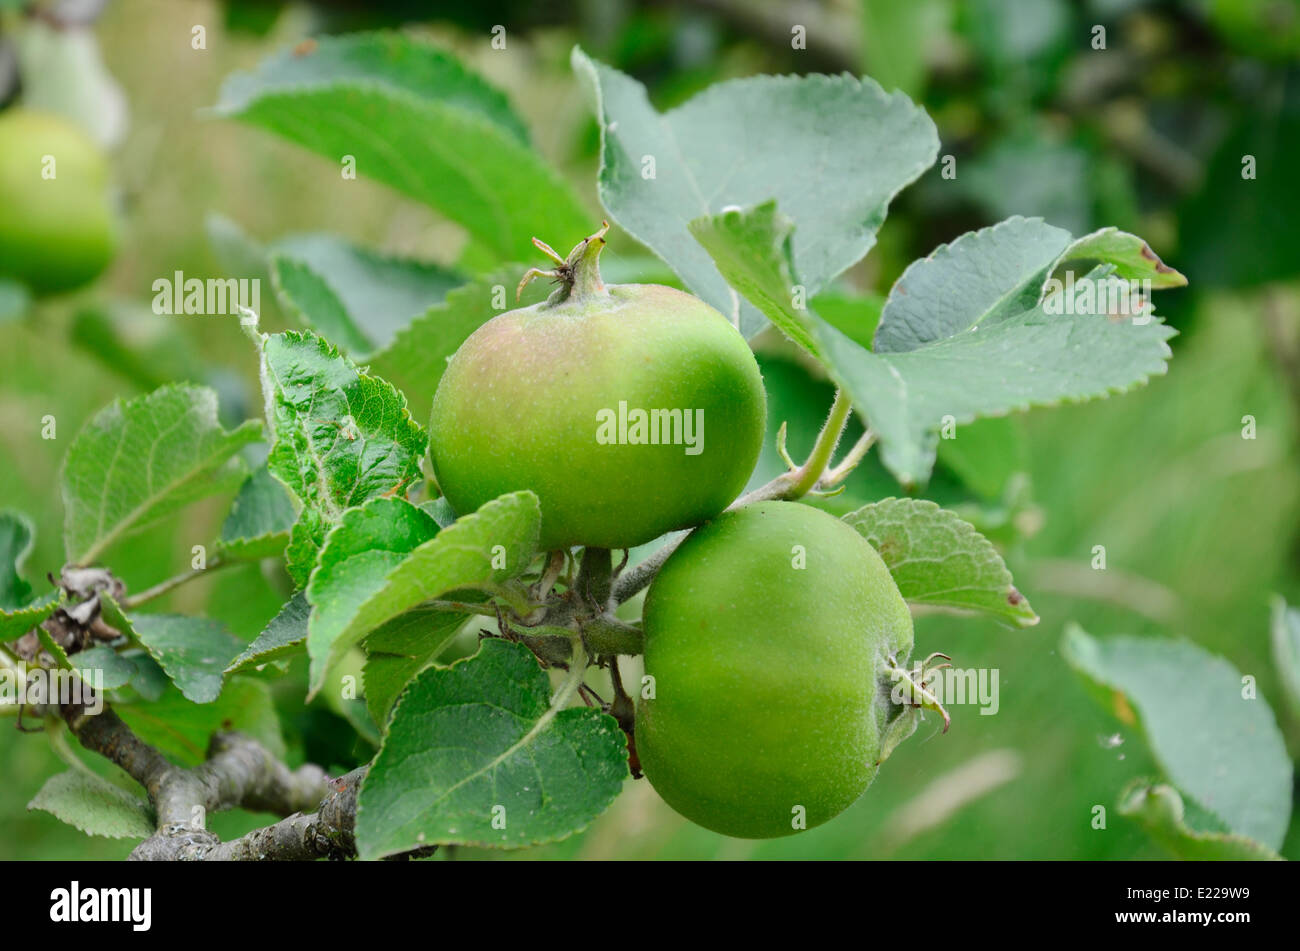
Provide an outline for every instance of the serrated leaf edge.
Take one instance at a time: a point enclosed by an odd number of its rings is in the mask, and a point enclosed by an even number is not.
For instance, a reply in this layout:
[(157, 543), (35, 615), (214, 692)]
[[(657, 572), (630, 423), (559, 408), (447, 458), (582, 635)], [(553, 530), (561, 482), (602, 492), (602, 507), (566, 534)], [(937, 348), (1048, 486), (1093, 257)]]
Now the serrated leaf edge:
[[(448, 534), (452, 536), (448, 548), (459, 547), (479, 553), (478, 546), (458, 546), (455, 536), (466, 531), (490, 508), (500, 508), (505, 500), (518, 498), (524, 502), (531, 497), (534, 509), (540, 521), (540, 502), (535, 494), (528, 490), (522, 490), (501, 496), (486, 503), (476, 511), (462, 516), (445, 528), (441, 528), (430, 538), (409, 552), (406, 556), (384, 575), (383, 585), (358, 605), (352, 613), (353, 620), (377, 597), (383, 594), (393, 575), (400, 571), (410, 559), (415, 557), (424, 550), (440, 542), (446, 543)], [(308, 700), (312, 699), (320, 689), (327, 671), (338, 662), (342, 652), (337, 646), (352, 625), (350, 621), (331, 642), (320, 669), (319, 677), (314, 675), (310, 678)], [(330, 539), (328, 534), (306, 587), (309, 603), (311, 589)], [(381, 619), (376, 625), (386, 623), (416, 605), (409, 605)], [(347, 644), (348, 649), (359, 641), (358, 637)], [(315, 606), (313, 602), (311, 618), (317, 616)], [(310, 618), (308, 641), (310, 645)], [(427, 599), (437, 595), (425, 595)]]
[[(567, 709), (582, 712), (594, 709), (587, 707), (571, 707), (566, 704), (573, 698), (562, 690), (553, 691), (547, 708), (523, 737), (473, 775), (463, 779), (445, 791), (444, 796), (503, 762), (541, 733)], [(608, 806), (607, 802), (591, 819), (561, 835), (530, 838), (527, 842), (511, 843), (507, 846), (499, 842), (482, 841), (465, 838), (449, 839), (435, 844), (511, 850), (561, 841), (585, 830)], [(445, 666), (433, 662), (414, 676), (394, 701), (388, 717), (390, 723), (397, 719), (402, 703), (411, 694), (411, 689), (420, 679), (447, 671), (480, 657), (481, 645), (479, 651)], [(614, 734), (621, 736), (626, 750), (626, 736), (611, 715), (597, 710), (597, 720), (606, 719), (614, 725)], [(362, 783), (362, 789), (358, 794), (358, 821), (363, 808), (361, 795), (370, 776), (368, 772)], [(389, 733), (385, 732), (383, 744), (375, 757), (376, 761), (383, 752), (383, 745), (387, 745)], [(367, 856), (374, 859), (382, 858), (395, 852), (386, 852)], [(561, 698), (566, 706), (557, 706), (556, 701)], [(503, 640), (499, 638), (489, 638), (485, 640)], [(616, 792), (609, 802), (618, 796)]]
[[(975, 536), (978, 544), (994, 556), (1001, 579), (1005, 583), (1007, 596), (1012, 592), (1020, 594), (1021, 602), (1030, 613), (1030, 617), (1015, 618), (1014, 627), (1023, 628), (1036, 626), (1042, 620), (1033, 610), (1028, 599), (1015, 587), (1013, 575), (1003, 557), (990, 540), (973, 525), (954, 512), (939, 505), (931, 500), (891, 496), (862, 506), (842, 516), (841, 520), (860, 533), (859, 527), (848, 520), (869, 509), (892, 504), (904, 505), (915, 511), (944, 513), (952, 519), (954, 532), (960, 537)], [(908, 599), (910, 603), (948, 605), (946, 601), (935, 601), (929, 598)], [(963, 606), (955, 606), (979, 614), (986, 614), (1002, 621), (1002, 616)]]
[[(65, 510), (65, 517), (70, 508), (65, 476), (68, 456), (79, 438), (93, 427), (98, 428), (99, 419), (113, 412), (124, 418), (127, 407), (144, 402), (166, 392), (187, 391), (211, 397), (212, 411), (211, 420), (223, 437), (256, 431), (260, 434), (263, 430), (262, 420), (249, 419), (230, 429), (221, 425), (217, 412), (218, 404), (217, 393), (208, 387), (184, 382), (173, 382), (132, 398), (118, 397), (95, 412), (77, 433), (59, 469), (60, 494)], [(133, 533), (137, 529), (129, 528), (116, 530), (98, 539), (86, 552), (75, 558), (68, 552), (70, 560), (77, 564), (86, 564), (114, 542)], [(202, 467), (190, 470), (184, 478), (169, 485), (165, 491), (170, 492), (188, 483), (201, 472), (214, 472), (238, 457), (232, 454), (227, 461), (207, 469)], [(118, 525), (129, 525), (132, 516), (138, 517), (142, 509), (138, 506)], [(240, 445), (254, 441), (250, 439)]]

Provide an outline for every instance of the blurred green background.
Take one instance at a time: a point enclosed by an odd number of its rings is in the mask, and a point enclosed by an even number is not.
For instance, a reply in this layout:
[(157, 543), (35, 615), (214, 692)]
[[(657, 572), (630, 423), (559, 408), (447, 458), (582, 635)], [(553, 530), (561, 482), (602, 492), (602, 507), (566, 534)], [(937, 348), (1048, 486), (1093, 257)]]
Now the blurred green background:
[[(124, 245), (110, 272), (93, 287), (0, 325), (0, 506), (24, 510), (39, 528), (27, 575), (38, 579), (61, 565), (58, 465), (71, 437), (102, 404), (181, 378), (214, 385), (231, 420), (260, 412), (251, 350), (227, 321), (154, 316), (149, 285), (178, 269), (198, 278), (222, 273), (207, 232), (209, 214), (221, 214), (263, 241), (294, 231), (334, 231), (362, 244), (455, 264), (465, 236), (428, 210), (364, 178), (340, 190), (337, 167), (254, 128), (204, 117), (226, 75), (318, 32), (401, 26), (433, 38), (505, 91), (544, 154), (576, 184), (595, 221), (596, 124), (567, 64), (573, 43), (644, 81), (661, 110), (720, 80), (762, 72), (864, 72), (922, 102), (940, 127), (941, 156), (955, 156), (955, 180), (933, 168), (895, 203), (874, 251), (842, 279), (844, 294), (884, 293), (908, 262), (957, 235), (1013, 214), (1038, 215), (1077, 233), (1110, 224), (1141, 234), (1191, 285), (1157, 297), (1157, 311), (1179, 330), (1169, 374), (1128, 395), (968, 427), (969, 438), (998, 440), (997, 464), (977, 466), (947, 448), (927, 495), (960, 510), (1002, 545), (1010, 568), (1042, 618), (1039, 627), (1013, 633), (986, 621), (924, 615), (917, 620), (917, 651), (947, 651), (963, 667), (999, 668), (1002, 706), (996, 717), (959, 707), (946, 737), (930, 719), (895, 755), (866, 796), (836, 821), (789, 839), (758, 843), (724, 839), (676, 817), (645, 782), (629, 782), (623, 797), (583, 835), (514, 858), (1154, 858), (1162, 854), (1112, 808), (1126, 781), (1156, 772), (1142, 739), (1094, 704), (1057, 652), (1062, 628), (1071, 619), (1095, 635), (1152, 634), (1190, 638), (1255, 676), (1283, 726), (1292, 755), (1300, 754), (1300, 719), (1282, 707), (1267, 638), (1270, 595), (1300, 600), (1298, 418), (1300, 411), (1300, 234), (1294, 146), (1300, 144), (1300, 4), (1286, 0), (966, 0), (842, 0), (798, 5), (754, 0), (307, 4), (115, 0), (93, 26), (107, 71), (121, 87), (130, 114), (112, 158), (126, 223)], [(132, 843), (90, 838), (25, 805), (60, 764), (45, 737), (18, 733), (0, 719), (0, 858), (124, 858)], [(163, 608), (215, 616), (251, 639), (284, 601), (285, 579), (254, 564), (181, 588)], [(133, 589), (153, 584), (187, 565), (191, 545), (213, 537), (228, 500), (217, 500), (117, 548), (115, 565)], [(794, 454), (807, 449), (832, 394), (779, 339), (759, 341), (774, 426), (789, 419)], [(370, 754), (334, 709), (302, 706), (300, 677), (274, 685), (291, 756), (345, 769)], [(831, 506), (841, 510), (900, 491), (871, 463)], [(632, 240), (618, 235), (605, 255), (612, 268), (665, 281)], [(213, 829), (224, 836), (264, 823), (265, 816), (214, 816)], [(1091, 828), (1094, 804), (1113, 810), (1106, 830)], [(1258, 157), (1259, 179), (1241, 179), (1242, 155)], [(807, 49), (791, 49), (791, 22), (806, 26)], [(507, 26), (507, 49), (490, 48), (493, 25)], [(1090, 569), (1095, 544), (1107, 548), (1107, 571)], [(10, 37), (26, 26), (12, 8), (2, 22)], [(41, 418), (55, 415), (59, 437), (42, 440)], [(288, 325), (266, 292), (267, 324)], [(191, 48), (193, 26), (206, 27), (206, 50)], [(1283, 854), (1300, 859), (1296, 822)], [(1257, 439), (1241, 438), (1245, 415), (1256, 419)], [(769, 446), (759, 477), (776, 463)]]

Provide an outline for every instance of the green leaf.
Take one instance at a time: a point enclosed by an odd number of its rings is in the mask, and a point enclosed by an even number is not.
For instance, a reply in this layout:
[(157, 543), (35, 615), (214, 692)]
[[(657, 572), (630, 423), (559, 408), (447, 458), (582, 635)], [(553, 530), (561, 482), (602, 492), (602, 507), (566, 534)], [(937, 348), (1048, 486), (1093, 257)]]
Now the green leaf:
[(805, 308), (796, 307), (796, 282), (791, 269), (793, 223), (779, 212), (775, 200), (757, 206), (748, 214), (732, 211), (693, 220), (689, 225), (690, 232), (713, 259), (715, 265), (729, 284), (740, 292), (789, 338), (823, 363), (828, 362), (828, 356), (817, 341), (812, 319)]
[(138, 614), (128, 618), (111, 596), (100, 594), (104, 619), (132, 640), (141, 644), (188, 699), (199, 704), (210, 703), (220, 695), (226, 667), (244, 645), (220, 623), (207, 618), (176, 615), (160, 615)]
[(383, 588), (387, 575), (401, 564), (417, 548), (437, 535), (439, 528), (432, 516), (402, 499), (378, 499), (345, 513), (341, 522), (329, 535), (306, 591), (312, 609), (309, 621), (308, 651), (312, 659), (312, 687), (313, 693), (332, 665), (372, 630), (418, 604), (401, 605), (390, 615), (376, 621), (370, 629), (355, 631), (356, 636), (333, 652), (333, 641), (345, 630), (352, 615), (377, 591)]
[(196, 703), (207, 703), (219, 697), (226, 668), (231, 659), (244, 645), (218, 622), (206, 618), (175, 615), (137, 615), (132, 619), (136, 636), (186, 697)]
[(1042, 297), (1043, 283), (1071, 242), (1070, 233), (1035, 219), (1013, 217), (989, 228), (969, 232), (949, 244), (939, 246), (928, 257), (912, 262), (891, 288), (873, 342), (876, 353), (914, 351), (926, 345), (1017, 315), (1035, 306)]
[(444, 299), (449, 292), (465, 282), (463, 277), (438, 265), (414, 259), (388, 255), (353, 245), (330, 234), (290, 235), (272, 242), (270, 268), (279, 299), (312, 329), (338, 345), (354, 359), (363, 359), (392, 343), (394, 338), (410, 321)]
[(363, 675), (366, 704), (374, 721), (382, 726), (386, 723), (392, 707), (403, 689), (416, 674), (436, 658), (454, 638), (467, 621), (467, 616), (430, 609), (417, 609), (401, 615), (370, 634), (365, 641), (367, 656)]
[(1058, 264), (1072, 262), (1087, 261), (1114, 264), (1116, 276), (1124, 280), (1149, 281), (1153, 290), (1181, 287), (1187, 284), (1185, 276), (1164, 263), (1143, 239), (1109, 226), (1077, 239), (1064, 251)]
[(356, 172), (382, 182), (430, 206), (466, 229), (477, 243), (503, 261), (532, 257), (534, 234), (566, 248), (592, 231), (589, 217), (563, 178), (529, 146), (523, 126), (502, 95), (437, 47), (396, 32), (319, 38), (314, 49), (302, 55), (286, 50), (264, 61), (255, 72), (230, 76), (223, 88), (215, 113), (259, 125), (338, 163), (343, 156), (354, 156)]
[(270, 472), (288, 486), (303, 506), (290, 546), (290, 570), (297, 581), (304, 584), (315, 554), (330, 527), (349, 509), (377, 497), (399, 496), (419, 477), (428, 437), (410, 415), (404, 398), (389, 383), (362, 372), (333, 346), (315, 334), (291, 332), (264, 337), (263, 347), (265, 379), (268, 390), (268, 418), (273, 421), (274, 441), (266, 462)]
[[(767, 315), (797, 340), (804, 338), (878, 436), (884, 465), (905, 485), (927, 480), (934, 463), (936, 430), (949, 416), (954, 426), (1027, 408), (1109, 395), (1164, 373), (1170, 353), (1166, 340), (1175, 332), (1147, 312), (1124, 320), (1089, 312), (1089, 295), (1099, 301), (1110, 263), (1073, 282), (1072, 289), (1017, 312), (1017, 308), (1036, 295), (1034, 284), (1068, 246), (1068, 235), (1059, 231), (1050, 255), (1012, 254), (1018, 263), (1003, 274), (1001, 298), (971, 278), (971, 270), (997, 273), (1004, 245), (1019, 249), (1028, 238), (1047, 239), (1042, 223), (1018, 218), (962, 239), (910, 269), (922, 278), (890, 295), (876, 338), (905, 339), (886, 327), (910, 319), (925, 321), (905, 338), (916, 347), (902, 352), (873, 353), (814, 314), (781, 301), (778, 289), (797, 285), (789, 254), (791, 221), (764, 204), (746, 212), (732, 211), (697, 224), (695, 229), (732, 282), (741, 287), (759, 283), (767, 292), (754, 302), (772, 308)], [(894, 303), (903, 296), (923, 298), (930, 306), (919, 309)], [(937, 324), (932, 316), (955, 307), (952, 315)], [(1048, 261), (1037, 271), (1026, 260)]]
[(157, 661), (143, 650), (124, 654), (125, 659), (130, 660), (136, 668), (130, 684), (131, 690), (135, 697), (147, 701), (155, 701), (161, 698), (168, 689), (175, 689)]
[(380, 746), (382, 739), (381, 730), (373, 720), (364, 699), (348, 699), (344, 698), (338, 700), (335, 710), (356, 732), (362, 740), (376, 748)]
[(360, 858), (374, 859), (434, 843), (516, 848), (562, 839), (584, 828), (616, 798), (628, 774), (625, 737), (612, 717), (590, 707), (561, 709), (568, 697), (564, 690), (552, 700), (548, 677), (525, 646), (494, 638), (483, 641), (477, 654), (448, 668), (432, 667), (421, 673), (403, 694), (394, 711), (386, 737), (359, 794), (356, 828)]
[[(762, 315), (736, 295), (706, 252), (690, 237), (689, 222), (733, 206), (747, 206), (774, 199), (799, 227), (792, 255), (809, 297), (870, 251), (891, 199), (935, 162), (938, 149), (937, 131), (927, 115), (900, 92), (888, 96), (874, 80), (849, 76), (762, 76), (719, 83), (677, 108), (660, 115), (652, 107), (641, 83), (573, 49), (573, 69), (591, 87), (602, 136), (599, 194), (610, 215), (626, 230), (668, 262), (692, 291), (726, 315), (749, 337), (763, 328)], [(654, 177), (645, 177), (647, 156), (654, 160)]]
[(32, 596), (32, 587), (20, 574), (23, 564), (31, 552), (34, 541), (35, 529), (27, 517), (16, 511), (4, 510), (0, 512), (0, 610), (10, 612), (27, 605)]
[(136, 666), (130, 659), (122, 656), (108, 646), (100, 645), (78, 652), (69, 658), (72, 668), (79, 673), (83, 671), (97, 671), (100, 679), (98, 686), (105, 690), (119, 689), (129, 683), (136, 674)]
[(897, 88), (915, 98), (924, 88), (927, 70), (927, 56), (945, 32), (949, 8), (945, 0), (911, 0), (904, 4), (894, 0), (861, 0), (862, 43), (865, 66), (863, 71), (870, 74), (886, 88)]
[(523, 573), (534, 556), (540, 529), (540, 508), (535, 494), (525, 490), (500, 497), (441, 531), (430, 514), (401, 500), (376, 500), (348, 513), (330, 534), (306, 591), (313, 608), (309, 625), (308, 652), (311, 658), (311, 695), (320, 689), (327, 673), (351, 647), (384, 624), (429, 600), (460, 589), (495, 590), (501, 583)]
[(223, 559), (252, 560), (282, 556), (297, 515), (293, 499), (284, 485), (263, 465), (254, 470), (241, 487), (224, 522), (216, 551)]
[[(132, 660), (117, 653), (114, 649), (104, 645), (94, 646), (71, 655), (42, 628), (37, 628), (38, 634), (43, 648), (52, 656), (57, 667), (71, 671), (83, 682), (96, 689), (114, 690), (124, 686), (134, 678), (138, 668)], [(95, 672), (99, 678), (96, 683)]]
[(964, 519), (928, 500), (892, 498), (869, 504), (843, 517), (844, 521), (865, 537), (880, 554), (905, 600), (909, 602), (983, 613), (1013, 627), (1028, 627), (1040, 621), (1024, 596), (1013, 586), (1011, 573), (992, 544)]
[(242, 459), (233, 458), (240, 448), (261, 438), (262, 423), (249, 420), (233, 430), (225, 430), (218, 421), (216, 393), (207, 388), (178, 383), (126, 402), (118, 401), (100, 411), (75, 438), (63, 463), (62, 489), (65, 511), (65, 545), (70, 562), (91, 564), (113, 542), (152, 523), (201, 498), (236, 488), (247, 471)]
[(60, 604), (60, 596), (55, 593), (51, 594), (21, 608), (7, 611), (0, 609), (0, 642), (15, 640), (41, 624), (49, 617)]
[(290, 534), (290, 540), (285, 552), (285, 563), (287, 572), (299, 590), (306, 584), (319, 556), (322, 537), (328, 532), (330, 525), (317, 511), (303, 508)]
[(304, 591), (299, 591), (290, 598), (262, 632), (227, 665), (225, 673), (230, 674), (265, 665), (300, 653), (304, 650), (308, 631), (308, 618), (311, 610)]
[(1242, 861), (1247, 860), (1283, 860), (1278, 853), (1247, 836), (1194, 830), (1186, 824), (1183, 800), (1175, 788), (1166, 784), (1152, 783), (1146, 780), (1135, 780), (1121, 794), (1117, 809), (1119, 813), (1140, 823), (1151, 837), (1175, 857), (1184, 860)]
[(448, 294), (442, 303), (435, 305), (397, 332), (391, 344), (371, 358), (370, 367), (373, 372), (395, 383), (404, 390), (411, 402), (412, 413), (419, 419), (426, 419), (431, 409), (432, 397), (450, 359), (466, 338), (492, 317), (513, 307), (530, 305), (544, 300), (552, 289), (544, 281), (534, 281), (527, 286), (517, 301), (515, 296), (517, 284), (526, 267), (522, 265), (508, 265), (499, 268)]
[(713, 258), (722, 275), (791, 340), (826, 365), (828, 357), (816, 336), (818, 324), (823, 321), (863, 346), (868, 346), (881, 319), (885, 300), (873, 295), (849, 298), (831, 291), (816, 296), (816, 316), (805, 304), (807, 297), (791, 271), (792, 222), (779, 211), (774, 200), (756, 206), (747, 212), (733, 211), (694, 220), (688, 225), (693, 236)]
[(1124, 280), (1150, 281), (1152, 290), (1186, 285), (1186, 279), (1159, 259), (1141, 238), (1109, 227), (1072, 241), (1069, 233), (1037, 219), (1012, 217), (994, 226), (963, 235), (950, 244), (941, 245), (927, 257), (912, 263), (895, 283), (887, 299), (872, 347), (877, 353), (910, 351), (976, 328), (981, 329), (1035, 307), (1043, 298), (1047, 279), (1060, 267), (1085, 261), (1113, 265), (1115, 276)]
[(431, 516), (441, 529), (451, 525), (456, 519), (456, 514), (445, 497), (440, 497), (422, 502), (419, 507)]
[(140, 739), (156, 747), (182, 765), (191, 766), (204, 762), (211, 734), (220, 731), (238, 731), (259, 742), (275, 756), (283, 758), (286, 748), (268, 683), (249, 677), (232, 677), (217, 700), (211, 703), (197, 704), (187, 700), (175, 686), (168, 686), (155, 701), (114, 703), (114, 708)]
[(154, 834), (154, 812), (147, 799), (129, 792), (101, 777), (80, 769), (67, 771), (50, 777), (27, 806), (27, 810), (41, 810), (88, 834), (113, 838), (144, 839)]
[(360, 357), (370, 352), (373, 345), (358, 327), (342, 302), (324, 278), (303, 262), (276, 254), (271, 257), (270, 266), (273, 286), (278, 298), (288, 311), (314, 332), (338, 345), (342, 351), (354, 357)]
[(1273, 656), (1287, 703), (1296, 714), (1300, 716), (1300, 610), (1289, 606), (1281, 597), (1273, 598), (1271, 614), (1271, 639)]
[(1274, 850), (1281, 845), (1291, 812), (1292, 768), (1280, 731), (1264, 698), (1243, 696), (1242, 675), (1226, 661), (1189, 642), (1152, 638), (1114, 637), (1099, 641), (1074, 624), (1065, 631), (1061, 649), (1068, 663), (1097, 688), (1106, 692), (1114, 710), (1126, 724), (1139, 723), (1160, 768), (1181, 793), (1218, 819), (1229, 831), (1252, 838)]
[[(934, 461), (934, 431), (948, 415), (957, 426), (979, 418), (1121, 393), (1165, 371), (1171, 353), (1166, 342), (1175, 332), (1153, 317), (1144, 325), (1091, 314), (1051, 315), (1040, 306), (987, 328), (944, 340), (909, 353), (874, 355), (832, 329), (827, 332), (829, 357), (841, 384), (880, 437), (883, 462), (906, 485), (927, 480)], [(1095, 273), (1076, 284), (1080, 296), (1099, 285), (1103, 276)]]

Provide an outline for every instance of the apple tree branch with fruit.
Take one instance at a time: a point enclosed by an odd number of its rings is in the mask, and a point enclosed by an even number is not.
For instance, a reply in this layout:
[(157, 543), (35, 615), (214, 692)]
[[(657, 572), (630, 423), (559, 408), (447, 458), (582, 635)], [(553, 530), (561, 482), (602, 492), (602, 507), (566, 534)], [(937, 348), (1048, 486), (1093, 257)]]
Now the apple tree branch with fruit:
[[(655, 111), (638, 82), (574, 49), (572, 62), (602, 135), (597, 190), (610, 230), (542, 159), (502, 95), (439, 48), (395, 33), (330, 37), (230, 78), (212, 114), (261, 127), (421, 202), (462, 227), (468, 240), (459, 286), (406, 325), (382, 327), (370, 310), (394, 284), (429, 276), (412, 262), (380, 259), (335, 238), (250, 248), (299, 329), (268, 333), (250, 310), (239, 317), (260, 376), (265, 417), (226, 428), (211, 389), (177, 383), (103, 409), (69, 447), (62, 474), (67, 564), (45, 595), (28, 590), (0, 604), (0, 664), (86, 676), (92, 703), (28, 703), (13, 712), (119, 765), (141, 788), (132, 794), (79, 767), (53, 778), (33, 803), (91, 832), (113, 828), (142, 839), (132, 856), (150, 859), (414, 858), (451, 844), (521, 849), (578, 833), (642, 775), (675, 811), (716, 832), (747, 838), (785, 837), (831, 821), (865, 792), (890, 754), (927, 718), (957, 744), (962, 711), (948, 709), (932, 681), (951, 662), (951, 644), (914, 645), (913, 610), (983, 615), (1015, 629), (1039, 621), (992, 541), (956, 513), (905, 495), (928, 483), (942, 431), (988, 417), (1118, 394), (1165, 372), (1172, 332), (1153, 311), (1149, 292), (1186, 283), (1138, 237), (1110, 228), (1080, 236), (1019, 216), (958, 238), (912, 264), (883, 299), (819, 317), (820, 295), (870, 251), (893, 198), (933, 166), (940, 148), (932, 120), (905, 96), (853, 76), (761, 76), (717, 84), (669, 113)], [(251, 712), (266, 686), (298, 661), (307, 664), (307, 694), (334, 705), (373, 751), (357, 769), (333, 778), (309, 763), (292, 770)], [(113, 572), (116, 542), (221, 490), (237, 491), (221, 535), (203, 565), (134, 593)], [(149, 604), (195, 577), (253, 561), (287, 573), (293, 592), (259, 637), (245, 643), (208, 618), (148, 612)], [(769, 417), (765, 380), (750, 345), (775, 338), (835, 386), (823, 424), (800, 460), (787, 449), (787, 422)], [(171, 702), (250, 715), (217, 717), (202, 758), (180, 762), (150, 728)], [(641, 242), (682, 285), (606, 282), (600, 258)], [(874, 449), (901, 496), (837, 512), (836, 496)], [(207, 828), (207, 814), (232, 807), (276, 813), (281, 821), (225, 842)], [(1073, 642), (1077, 664), (1106, 679), (1081, 630)], [(371, 279), (340, 291), (339, 259)], [(449, 645), (477, 631), (477, 646), (449, 664)], [(6, 515), (5, 536), (21, 541), (24, 521)], [(765, 448), (782, 461), (777, 471), (759, 472)]]

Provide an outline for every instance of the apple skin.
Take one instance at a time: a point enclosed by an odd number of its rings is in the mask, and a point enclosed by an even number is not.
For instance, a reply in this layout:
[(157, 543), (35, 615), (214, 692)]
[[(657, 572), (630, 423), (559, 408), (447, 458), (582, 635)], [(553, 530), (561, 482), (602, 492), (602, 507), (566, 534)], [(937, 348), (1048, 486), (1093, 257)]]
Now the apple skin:
[(771, 838), (795, 833), (795, 807), (804, 807), (807, 829), (826, 822), (857, 800), (873, 780), (881, 754), (881, 734), (896, 706), (890, 698), (887, 657), (906, 657), (914, 643), (912, 617), (885, 564), (867, 540), (843, 522), (810, 506), (780, 501), (756, 503), (724, 514), (695, 530), (665, 563), (649, 589), (644, 611), (645, 673), (653, 678), (654, 696), (638, 702), (634, 739), (643, 772), (663, 799), (683, 816), (711, 830), (740, 838)]
[[(106, 269), (117, 247), (117, 235), (110, 198), (107, 160), (98, 145), (67, 119), (57, 115), (13, 108), (0, 112), (0, 248), (0, 275), (18, 280), (40, 294), (70, 291), (91, 281)], [(54, 157), (54, 178), (42, 177), (47, 155)]]
[[(529, 488), (538, 495), (542, 509), (541, 548), (548, 551), (580, 545), (614, 549), (638, 546), (672, 530), (692, 527), (723, 510), (743, 490), (757, 460), (765, 430), (765, 395), (758, 366), (744, 338), (719, 312), (693, 296), (663, 285), (602, 285), (564, 298), (506, 312), (485, 323), (465, 341), (448, 365), (434, 397), (430, 424), (431, 456), (437, 483), (456, 512), (462, 515), (505, 493)], [(636, 444), (600, 443), (601, 413), (616, 415), (622, 402), (628, 409), (702, 411), (703, 437), (696, 455), (684, 443)]]

